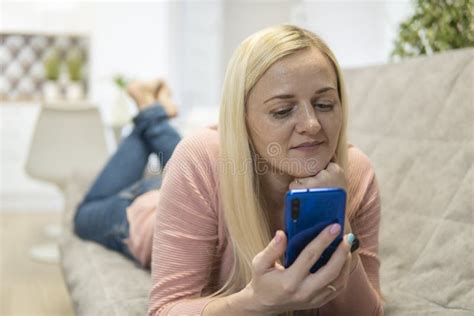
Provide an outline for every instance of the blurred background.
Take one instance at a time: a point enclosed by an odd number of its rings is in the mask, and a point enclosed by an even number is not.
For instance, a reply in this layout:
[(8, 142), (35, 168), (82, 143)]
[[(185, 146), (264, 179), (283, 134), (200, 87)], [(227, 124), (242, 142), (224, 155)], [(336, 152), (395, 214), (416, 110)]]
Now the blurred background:
[[(40, 138), (39, 117), (47, 103), (69, 115), (81, 109), (96, 109), (100, 119), (98, 124), (104, 135), (104, 149), (95, 149), (100, 158), (95, 159), (92, 153), (82, 159), (96, 161), (95, 168), (103, 163), (103, 152), (112, 152), (121, 136), (127, 133), (130, 121), (136, 110), (122, 88), (129, 80), (163, 78), (169, 82), (181, 113), (172, 123), (185, 135), (198, 128), (216, 122), (222, 81), (227, 63), (234, 49), (245, 38), (263, 27), (283, 23), (290, 23), (305, 27), (319, 34), (331, 47), (343, 69), (397, 61), (402, 58), (469, 45), (473, 42), (452, 42), (459, 30), (432, 31), (445, 18), (443, 6), (447, 4), (464, 8), (447, 14), (448, 23), (464, 18), (463, 11), (468, 1), (411, 1), (407, 0), (379, 1), (311, 1), (307, 0), (247, 1), (243, 0), (119, 1), (17, 1), (1, 0), (0, 5), (0, 111), (1, 153), (0, 208), (2, 236), (1, 315), (30, 314), (35, 310), (45, 314), (69, 314), (71, 309), (58, 266), (28, 262), (22, 269), (21, 259), (36, 255), (29, 250), (31, 244), (53, 238), (57, 232), (51, 226), (44, 238), (43, 224), (58, 222), (64, 203), (60, 184), (53, 176), (67, 161), (67, 156), (62, 156), (60, 141), (46, 141)], [(67, 138), (67, 131), (76, 134), (91, 128), (87, 122), (83, 124), (69, 123), (62, 132), (50, 125), (53, 132)], [(40, 293), (30, 309), (21, 302), (32, 292)], [(53, 155), (33, 155), (38, 148)]]
[[(2, 1), (1, 12), (2, 47), (0, 53), (2, 67), (1, 88), (2, 104), (0, 108), (2, 144), (1, 210), (60, 210), (62, 204), (60, 195), (55, 188), (28, 178), (23, 170), (30, 140), (41, 103), (43, 82), (33, 81), (44, 73), (45, 59), (52, 48), (64, 49), (58, 54), (67, 55), (67, 50), (79, 47), (83, 62), (82, 67), (83, 98), (99, 107), (106, 127), (124, 124), (135, 109), (130, 103), (123, 105), (123, 94), (116, 82), (118, 76), (125, 80), (163, 78), (169, 81), (180, 109), (180, 115), (174, 123), (180, 126), (190, 126), (183, 123), (193, 119), (192, 125), (214, 122), (217, 118), (220, 89), (226, 65), (234, 49), (244, 38), (263, 27), (280, 23), (292, 23), (309, 28), (324, 38), (335, 53), (343, 68), (388, 62), (399, 23), (411, 13), (409, 1), (194, 1), (185, 1), (156, 1), (134, 2), (98, 1), (94, 2), (72, 1)], [(58, 79), (64, 92), (68, 75), (67, 56), (58, 59)], [(35, 38), (42, 51), (35, 56)], [(21, 80), (25, 75), (31, 75), (33, 82)], [(108, 146), (112, 150), (114, 146), (113, 140), (108, 136)], [(38, 90), (29, 97), (31, 86)], [(25, 72), (22, 63), (30, 65)]]

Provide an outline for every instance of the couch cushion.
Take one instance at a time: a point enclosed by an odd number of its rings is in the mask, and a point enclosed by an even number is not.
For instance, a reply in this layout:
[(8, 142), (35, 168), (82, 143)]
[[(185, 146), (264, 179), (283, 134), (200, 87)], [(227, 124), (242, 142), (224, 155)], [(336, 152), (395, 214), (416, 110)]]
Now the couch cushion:
[[(349, 140), (368, 154), (377, 173), (382, 196), (382, 218), (380, 238), (381, 274), (381, 285), (387, 301), (386, 315), (471, 315), (474, 310), (474, 276), (472, 256), (474, 157), (474, 148), (472, 124), (474, 107), (473, 100), (474, 49), (465, 49), (429, 57), (417, 58), (401, 63), (344, 71), (350, 100)], [(76, 177), (67, 183), (66, 195), (65, 235), (61, 243), (63, 271), (78, 315), (145, 315), (147, 308), (148, 293), (151, 283), (149, 273), (118, 254), (93, 243), (80, 240), (70, 233), (70, 223), (73, 211), (87, 186)]]
[(98, 244), (80, 239), (72, 233), (72, 218), (77, 205), (89, 184), (90, 177), (81, 177), (75, 176), (68, 181), (65, 190), (66, 212), (64, 218), (64, 233), (60, 242), (62, 268), (65, 280), (77, 315), (102, 315), (106, 316), (113, 315), (145, 315), (148, 307), (148, 295), (151, 284), (150, 272), (143, 269), (117, 252), (111, 251)]
[(413, 59), (399, 64), (393, 64), (344, 71), (350, 106), (349, 140), (365, 151), (372, 161), (377, 174), (381, 190), (382, 206), (382, 220), (380, 233), (381, 285), (387, 300), (386, 314), (401, 315), (446, 315), (471, 314), (474, 310), (474, 295), (473, 244), (472, 240), (473, 222), (474, 142), (472, 125), (474, 121), (474, 49), (463, 49), (433, 56)]

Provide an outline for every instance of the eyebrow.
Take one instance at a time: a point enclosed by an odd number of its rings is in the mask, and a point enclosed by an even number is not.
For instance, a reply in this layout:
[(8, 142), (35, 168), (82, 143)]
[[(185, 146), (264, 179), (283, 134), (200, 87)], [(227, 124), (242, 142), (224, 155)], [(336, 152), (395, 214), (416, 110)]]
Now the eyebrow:
[[(263, 102), (264, 104), (274, 99), (289, 99), (294, 97), (294, 95), (288, 94), (285, 94), (281, 95), (277, 95), (270, 98)], [(323, 93), (330, 90), (336, 90), (335, 88), (331, 87), (323, 87), (315, 92), (314, 94), (318, 94)]]

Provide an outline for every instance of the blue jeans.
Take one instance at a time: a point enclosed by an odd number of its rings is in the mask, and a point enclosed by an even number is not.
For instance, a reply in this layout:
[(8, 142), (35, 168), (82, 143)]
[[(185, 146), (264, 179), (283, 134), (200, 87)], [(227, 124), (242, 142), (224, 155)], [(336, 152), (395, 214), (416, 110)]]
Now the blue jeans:
[(143, 179), (144, 173), (150, 153), (156, 153), (163, 169), (181, 138), (174, 128), (168, 124), (168, 116), (161, 105), (156, 104), (142, 111), (133, 119), (135, 129), (122, 141), (114, 154), (109, 160), (78, 207), (74, 219), (74, 231), (81, 238), (98, 242), (108, 248), (119, 252), (130, 258), (134, 259), (124, 241), (129, 235), (129, 225), (125, 209), (140, 195), (154, 189), (158, 189), (161, 185), (161, 177)]

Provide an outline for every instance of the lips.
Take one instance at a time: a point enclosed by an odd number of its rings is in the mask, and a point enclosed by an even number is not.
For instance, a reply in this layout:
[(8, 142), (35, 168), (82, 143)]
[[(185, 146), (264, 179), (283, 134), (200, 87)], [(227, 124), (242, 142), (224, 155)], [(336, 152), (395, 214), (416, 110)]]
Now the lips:
[(323, 143), (323, 141), (314, 141), (310, 142), (305, 142), (293, 147), (290, 148), (293, 149), (297, 149), (302, 148), (313, 147), (317, 145), (319, 145)]

